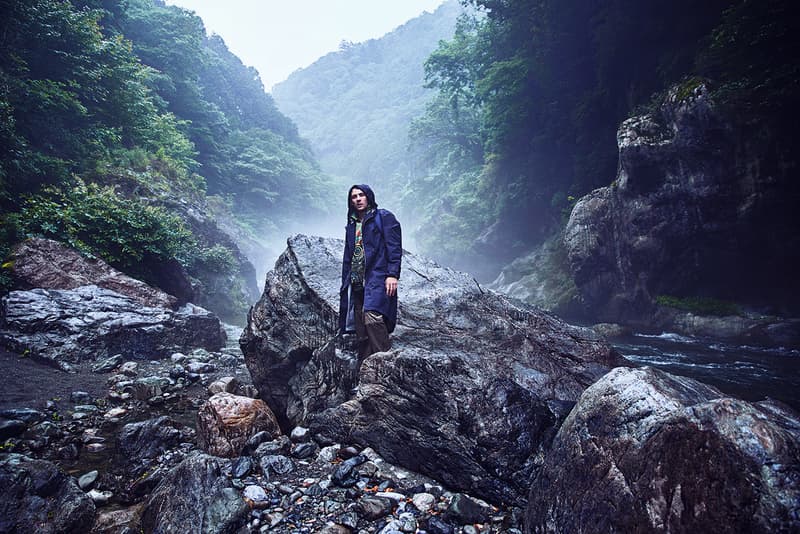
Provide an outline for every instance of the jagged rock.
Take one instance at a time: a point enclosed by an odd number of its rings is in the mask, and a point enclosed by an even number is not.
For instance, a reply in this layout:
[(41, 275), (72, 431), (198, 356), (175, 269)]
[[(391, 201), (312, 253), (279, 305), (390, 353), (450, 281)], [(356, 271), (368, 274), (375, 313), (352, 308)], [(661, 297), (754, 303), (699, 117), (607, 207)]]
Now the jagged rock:
[(550, 406), (575, 401), (586, 387), (620, 361), (616, 353), (591, 330), (573, 327), (537, 309), (515, 304), (494, 293), (483, 290), (470, 276), (444, 268), (413, 254), (405, 253), (401, 284), (399, 323), (393, 337), (393, 351), (372, 355), (360, 365), (353, 352), (334, 347), (343, 243), (339, 240), (296, 236), (268, 275), (263, 296), (251, 312), (240, 342), (254, 383), (285, 429), (301, 424), (319, 435), (322, 443), (353, 442), (374, 447), (387, 460), (441, 480), (448, 485), (497, 501), (521, 500), (526, 493), (534, 453), (554, 435), (557, 416)]
[(526, 523), (528, 532), (788, 532), (800, 529), (800, 422), (797, 415), (769, 402), (751, 403), (724, 397), (718, 390), (688, 378), (677, 377), (654, 369), (629, 369), (617, 368), (586, 390), (558, 433), (531, 488)]
[(128, 276), (111, 267), (101, 259), (86, 257), (76, 250), (60, 242), (41, 238), (31, 238), (15, 246), (10, 256), (11, 275), (18, 289), (75, 289), (82, 286), (93, 285), (104, 288), (129, 297), (143, 306), (161, 308), (174, 308), (181, 304), (185, 303), (187, 298), (180, 302), (176, 297)]
[(192, 453), (164, 477), (155, 489), (143, 509), (141, 521), (144, 532), (184, 532), (190, 534), (217, 532), (235, 532), (246, 524), (249, 510), (239, 491), (233, 488), (231, 481), (223, 474), (229, 466), (230, 461), (199, 453)]
[(491, 289), (562, 316), (571, 317), (581, 317), (584, 312), (584, 306), (570, 270), (562, 233), (558, 232), (527, 254), (519, 257), (504, 267), (494, 281), (487, 286)]
[(224, 333), (216, 316), (201, 308), (188, 304), (175, 311), (162, 308), (147, 307), (128, 297), (96, 286), (84, 286), (71, 290), (56, 290), (36, 289), (28, 291), (12, 291), (2, 299), (2, 316), (0, 320), (0, 344), (19, 354), (25, 353), (59, 367), (82, 360), (106, 358), (120, 353), (126, 358), (150, 359), (167, 357), (176, 350), (200, 346), (213, 350), (219, 349), (225, 342)]
[(149, 420), (126, 424), (122, 429), (118, 437), (119, 448), (129, 462), (136, 463), (145, 458), (154, 458), (171, 448), (178, 445), (182, 440), (182, 434), (175, 421), (166, 416), (162, 416)]
[(66, 475), (55, 465), (48, 461), (32, 459), (22, 455), (14, 453), (0, 456), (0, 532), (20, 532), (33, 531), (44, 534), (67, 532), (88, 532), (94, 520), (95, 506), (91, 499), (78, 487), (73, 478)]
[(214, 395), (199, 409), (197, 423), (198, 442), (201, 448), (214, 456), (233, 457), (241, 454), (252, 437), (261, 432), (267, 432), (270, 440), (280, 435), (280, 429), (274, 415), (264, 401), (223, 392)]
[(798, 309), (795, 296), (800, 292), (800, 281), (794, 269), (800, 255), (797, 229), (800, 224), (795, 206), (799, 190), (792, 166), (782, 163), (782, 153), (792, 145), (776, 138), (767, 125), (735, 125), (717, 109), (705, 85), (674, 87), (659, 110), (647, 115), (633, 117), (623, 122), (618, 131), (619, 161), (617, 178), (612, 185), (595, 191), (577, 201), (566, 227), (564, 241), (574, 279), (584, 300), (602, 321), (652, 321), (653, 298), (659, 295), (708, 296), (746, 303)]

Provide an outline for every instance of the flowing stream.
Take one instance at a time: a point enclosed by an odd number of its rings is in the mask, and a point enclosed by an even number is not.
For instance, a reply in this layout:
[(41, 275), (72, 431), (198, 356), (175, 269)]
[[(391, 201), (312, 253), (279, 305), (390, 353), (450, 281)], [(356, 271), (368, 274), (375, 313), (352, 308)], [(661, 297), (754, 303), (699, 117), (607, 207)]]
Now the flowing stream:
[(690, 377), (715, 386), (727, 394), (751, 401), (762, 400), (767, 397), (784, 402), (800, 411), (800, 349), (768, 348), (729, 344), (723, 342), (679, 335), (674, 333), (663, 333), (658, 335), (637, 334), (609, 339), (615, 348), (629, 361), (662, 369), (671, 373)]

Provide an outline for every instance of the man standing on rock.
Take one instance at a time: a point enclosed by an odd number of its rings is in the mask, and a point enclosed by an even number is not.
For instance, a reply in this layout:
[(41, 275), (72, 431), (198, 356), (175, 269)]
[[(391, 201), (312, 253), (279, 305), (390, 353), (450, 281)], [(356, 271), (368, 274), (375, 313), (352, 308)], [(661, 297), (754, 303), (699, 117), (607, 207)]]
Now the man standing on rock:
[(341, 334), (355, 331), (360, 360), (376, 352), (389, 350), (391, 346), (389, 335), (395, 328), (397, 317), (397, 290), (401, 267), (402, 251), (401, 225), (390, 211), (378, 208), (374, 193), (368, 185), (353, 185), (348, 192), (348, 210), (340, 295), (339, 325)]

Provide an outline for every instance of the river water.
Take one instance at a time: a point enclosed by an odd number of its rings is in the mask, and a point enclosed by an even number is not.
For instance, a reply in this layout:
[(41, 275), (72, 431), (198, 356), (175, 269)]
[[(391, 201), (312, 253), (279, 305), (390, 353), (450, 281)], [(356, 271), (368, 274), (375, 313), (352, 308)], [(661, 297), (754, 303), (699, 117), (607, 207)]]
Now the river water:
[(671, 373), (690, 377), (712, 385), (729, 395), (752, 401), (762, 400), (767, 397), (782, 401), (800, 412), (800, 349), (768, 348), (730, 344), (713, 340), (684, 336), (673, 333), (663, 333), (659, 335), (636, 334), (609, 339), (615, 348), (628, 360), (634, 363), (662, 369)]

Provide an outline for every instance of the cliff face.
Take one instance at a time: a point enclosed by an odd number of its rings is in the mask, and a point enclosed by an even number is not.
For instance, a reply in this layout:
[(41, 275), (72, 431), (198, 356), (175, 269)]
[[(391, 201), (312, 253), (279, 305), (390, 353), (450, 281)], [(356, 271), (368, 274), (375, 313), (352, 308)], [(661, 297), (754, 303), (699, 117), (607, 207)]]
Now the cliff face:
[(757, 306), (770, 306), (779, 313), (798, 311), (792, 296), (797, 294), (800, 285), (792, 270), (800, 255), (797, 211), (793, 205), (800, 191), (794, 176), (796, 166), (790, 152), (792, 140), (780, 138), (768, 125), (732, 123), (716, 108), (704, 84), (690, 88), (674, 88), (657, 112), (625, 120), (618, 131), (619, 163), (617, 178), (611, 186), (596, 190), (577, 202), (565, 230), (564, 243), (575, 282), (588, 308), (602, 320), (631, 321), (651, 313), (655, 296), (712, 297)]

